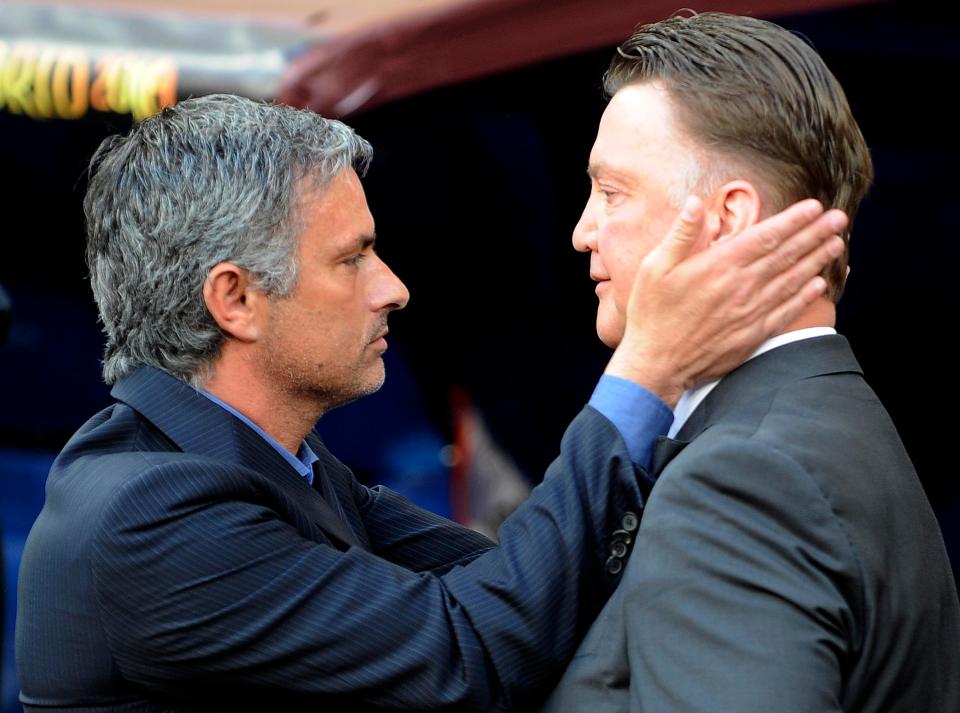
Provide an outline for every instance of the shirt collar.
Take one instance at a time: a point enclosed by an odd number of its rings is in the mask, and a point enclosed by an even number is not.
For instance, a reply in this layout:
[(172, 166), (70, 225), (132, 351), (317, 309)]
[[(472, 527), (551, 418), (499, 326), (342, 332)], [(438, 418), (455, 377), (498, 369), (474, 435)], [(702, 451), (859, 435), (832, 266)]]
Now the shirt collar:
[[(668, 438), (673, 438), (680, 430), (697, 407), (717, 385), (721, 379), (713, 379), (695, 385), (681, 395), (674, 410), (674, 420), (668, 433)], [(748, 361), (764, 353), (787, 344), (807, 339), (823, 336), (836, 334), (836, 329), (829, 327), (812, 327), (788, 332), (772, 337), (761, 344), (745, 361)]]
[(258, 434), (263, 440), (273, 448), (303, 477), (311, 484), (313, 483), (313, 465), (320, 459), (309, 446), (306, 441), (302, 442), (296, 456), (292, 454), (248, 417), (217, 397), (203, 390), (198, 390), (198, 392), (242, 421)]

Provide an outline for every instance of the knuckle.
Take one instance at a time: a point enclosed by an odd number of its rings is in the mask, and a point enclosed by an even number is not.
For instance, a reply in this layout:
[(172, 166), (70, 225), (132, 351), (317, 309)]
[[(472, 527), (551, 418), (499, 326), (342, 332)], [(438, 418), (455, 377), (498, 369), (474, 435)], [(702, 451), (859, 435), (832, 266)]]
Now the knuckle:
[(780, 237), (778, 234), (771, 231), (764, 231), (759, 237), (760, 245), (764, 252), (769, 253), (774, 253), (780, 244)]
[(801, 288), (804, 281), (803, 275), (794, 271), (785, 274), (778, 287), (779, 296), (782, 301), (792, 296)]
[(795, 265), (801, 260), (801, 253), (797, 246), (791, 243), (786, 243), (779, 251), (779, 259), (781, 266), (785, 269)]

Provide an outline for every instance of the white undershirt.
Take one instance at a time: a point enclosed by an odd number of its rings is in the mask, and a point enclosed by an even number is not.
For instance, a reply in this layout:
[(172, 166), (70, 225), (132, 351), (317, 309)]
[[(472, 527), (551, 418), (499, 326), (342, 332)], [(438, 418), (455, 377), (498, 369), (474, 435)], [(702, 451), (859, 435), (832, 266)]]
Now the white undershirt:
[[(697, 407), (716, 386), (721, 379), (714, 379), (696, 385), (682, 394), (674, 410), (674, 419), (667, 436), (673, 439), (686, 422), (691, 414)], [(812, 327), (797, 330), (778, 335), (764, 342), (748, 357), (748, 361), (766, 352), (790, 343), (821, 336), (836, 334), (836, 329), (829, 327)]]

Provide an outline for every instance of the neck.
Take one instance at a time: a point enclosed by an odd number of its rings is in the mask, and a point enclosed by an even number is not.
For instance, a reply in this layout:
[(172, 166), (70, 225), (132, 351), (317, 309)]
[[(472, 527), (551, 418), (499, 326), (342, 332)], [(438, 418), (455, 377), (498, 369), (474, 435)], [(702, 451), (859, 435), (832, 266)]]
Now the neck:
[(203, 385), (204, 390), (228, 404), (254, 422), (289, 452), (296, 455), (302, 442), (322, 415), (322, 411), (306, 401), (302, 395), (284, 394), (281, 398), (265, 381), (253, 362), (229, 341), (224, 344), (210, 377)]
[(825, 297), (820, 297), (810, 305), (792, 322), (777, 334), (782, 334), (801, 329), (815, 327), (835, 327), (836, 321), (836, 305), (829, 299)]

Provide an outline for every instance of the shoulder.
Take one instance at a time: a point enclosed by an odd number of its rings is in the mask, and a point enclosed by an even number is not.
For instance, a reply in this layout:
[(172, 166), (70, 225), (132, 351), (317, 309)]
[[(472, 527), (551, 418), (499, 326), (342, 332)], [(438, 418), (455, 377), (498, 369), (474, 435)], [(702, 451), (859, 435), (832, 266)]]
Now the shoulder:
[(228, 497), (251, 498), (258, 490), (258, 474), (248, 469), (196, 454), (180, 451), (160, 430), (133, 409), (118, 403), (95, 415), (72, 437), (54, 463), (47, 481), (45, 507), (37, 524), (74, 537), (88, 538), (108, 521), (115, 527), (149, 518), (159, 518), (185, 503)]
[(774, 547), (774, 541), (786, 547), (792, 542), (813, 543), (834, 565), (841, 559), (848, 574), (857, 578), (857, 557), (848, 533), (850, 507), (858, 508), (857, 497), (870, 484), (864, 477), (864, 456), (876, 445), (872, 427), (851, 426), (847, 423), (861, 398), (872, 393), (858, 374), (836, 374), (790, 382), (769, 392), (764, 398), (728, 407), (724, 416), (705, 429), (664, 469), (654, 488), (644, 516), (645, 527), (660, 527), (696, 513), (714, 519), (713, 534), (734, 538), (740, 543)]
[(843, 535), (829, 498), (821, 483), (821, 477), (791, 449), (780, 448), (753, 430), (740, 426), (715, 426), (697, 438), (665, 468), (652, 491), (643, 520), (644, 527), (679, 526), (678, 520), (694, 520), (705, 517), (712, 519), (715, 534), (741, 535), (746, 530), (757, 536), (763, 527), (786, 536), (784, 531), (793, 529), (807, 533), (820, 529), (832, 539)]
[(842, 631), (854, 641), (862, 627), (857, 612), (863, 612), (864, 578), (862, 559), (850, 538), (847, 523), (839, 517), (817, 479), (792, 455), (750, 435), (730, 429), (697, 439), (669, 465), (655, 484), (641, 522), (636, 545), (623, 577), (631, 588), (631, 603), (641, 596), (684, 601), (702, 615), (722, 611), (731, 622), (739, 606), (754, 610), (755, 622), (743, 621), (742, 631), (752, 631), (764, 621), (780, 628), (790, 619), (779, 610), (786, 605), (800, 618), (832, 632)]

